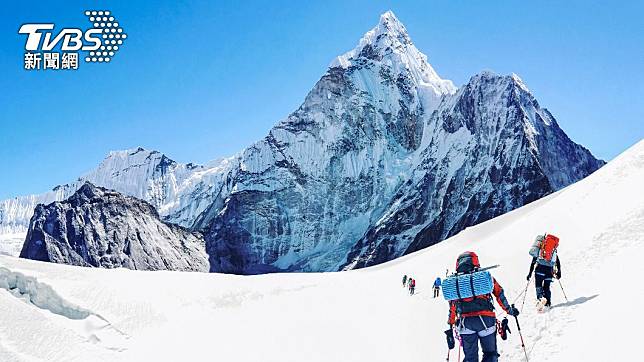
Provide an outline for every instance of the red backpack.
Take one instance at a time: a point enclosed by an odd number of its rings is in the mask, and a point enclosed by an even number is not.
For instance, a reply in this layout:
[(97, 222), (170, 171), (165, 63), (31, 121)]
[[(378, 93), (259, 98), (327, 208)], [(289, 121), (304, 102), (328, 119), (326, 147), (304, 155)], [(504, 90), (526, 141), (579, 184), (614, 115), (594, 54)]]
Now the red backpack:
[(557, 250), (559, 243), (559, 238), (553, 235), (549, 234), (539, 235), (536, 239), (530, 250), (530, 255), (537, 258), (537, 262), (544, 265), (550, 266), (554, 266), (556, 261), (556, 257)]
[(554, 262), (553, 257), (559, 244), (559, 238), (555, 236), (550, 234), (546, 234), (541, 246), (540, 251), (540, 257), (545, 260), (549, 262)]

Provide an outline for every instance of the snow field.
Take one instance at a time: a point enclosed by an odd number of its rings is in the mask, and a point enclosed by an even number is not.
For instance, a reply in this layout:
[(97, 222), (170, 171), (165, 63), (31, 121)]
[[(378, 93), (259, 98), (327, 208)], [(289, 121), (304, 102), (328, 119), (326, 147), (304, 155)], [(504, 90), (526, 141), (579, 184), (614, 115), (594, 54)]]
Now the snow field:
[(15, 233), (10, 233), (4, 234), (0, 233), (0, 255), (5, 254), (3, 255), (17, 256), (19, 255), (25, 240), (26, 232), (17, 232)]

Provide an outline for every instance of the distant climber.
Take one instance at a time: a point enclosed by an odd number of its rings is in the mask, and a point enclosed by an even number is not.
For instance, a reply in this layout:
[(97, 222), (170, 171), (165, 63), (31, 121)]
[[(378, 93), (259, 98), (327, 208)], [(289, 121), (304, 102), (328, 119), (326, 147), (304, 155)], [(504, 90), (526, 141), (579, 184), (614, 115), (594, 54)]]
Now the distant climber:
[[(496, 317), (492, 300), (492, 293), (502, 309), (510, 315), (519, 316), (519, 311), (508, 303), (502, 288), (488, 271), (479, 271), (480, 265), (477, 255), (473, 252), (464, 252), (458, 256), (456, 264), (456, 272), (444, 280), (442, 284), (444, 297), (449, 301), (449, 310), (448, 323), (451, 329), (444, 332), (448, 335), (455, 327), (460, 336), (465, 357), (463, 362), (474, 362), (479, 360), (478, 347), (479, 341), (483, 352), (482, 362), (494, 362), (498, 361), (496, 338)], [(460, 284), (466, 288), (462, 289), (454, 286)]]
[(414, 295), (415, 291), (416, 283), (415, 279), (411, 279), (410, 288), (409, 286), (410, 294), (410, 295)]
[(537, 309), (541, 311), (551, 306), (551, 294), (550, 285), (554, 278), (561, 279), (561, 267), (559, 257), (557, 254), (557, 250), (559, 243), (559, 238), (553, 235), (546, 234), (538, 236), (530, 249), (530, 254), (533, 258), (531, 263), (527, 280), (529, 281), (532, 276), (534, 269), (536, 295), (537, 299)]
[(434, 292), (433, 296), (434, 298), (438, 297), (440, 292), (441, 282), (442, 282), (440, 277), (437, 277), (434, 282), (433, 287), (433, 292)]
[(402, 284), (404, 288), (405, 287), (407, 282), (407, 275), (404, 275), (402, 280)]

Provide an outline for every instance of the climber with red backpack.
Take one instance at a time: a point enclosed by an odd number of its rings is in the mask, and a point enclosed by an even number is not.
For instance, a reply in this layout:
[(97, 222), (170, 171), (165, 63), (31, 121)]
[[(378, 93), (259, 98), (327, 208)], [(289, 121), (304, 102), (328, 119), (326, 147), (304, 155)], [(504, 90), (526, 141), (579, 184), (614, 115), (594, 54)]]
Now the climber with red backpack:
[(483, 355), (482, 362), (496, 362), (498, 358), (496, 338), (497, 330), (497, 324), (492, 295), (505, 312), (515, 317), (519, 315), (519, 311), (509, 304), (499, 283), (494, 279), (486, 268), (481, 269), (478, 257), (475, 252), (464, 252), (458, 256), (456, 264), (456, 272), (444, 280), (442, 284), (444, 298), (449, 301), (449, 313), (448, 322), (450, 329), (445, 332), (448, 339), (448, 347), (453, 348), (453, 338), (450, 344), (450, 334), (455, 327), (460, 339), (465, 357), (464, 362), (473, 362), (478, 361), (478, 346), (480, 342)]
[(527, 277), (528, 282), (532, 276), (534, 270), (536, 294), (537, 298), (537, 307), (539, 311), (543, 311), (543, 309), (551, 306), (551, 294), (550, 285), (554, 278), (561, 279), (561, 267), (559, 258), (557, 254), (557, 250), (559, 243), (559, 238), (548, 233), (538, 236), (530, 249), (530, 255), (533, 257)]

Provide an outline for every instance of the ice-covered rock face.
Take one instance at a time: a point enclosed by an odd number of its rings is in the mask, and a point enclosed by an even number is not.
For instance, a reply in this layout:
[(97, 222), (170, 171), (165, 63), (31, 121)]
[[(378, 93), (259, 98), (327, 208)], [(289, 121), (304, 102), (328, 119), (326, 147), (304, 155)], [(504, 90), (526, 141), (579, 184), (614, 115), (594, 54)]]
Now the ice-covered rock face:
[(131, 269), (152, 270), (209, 271), (208, 262), (202, 237), (176, 225), (162, 222), (155, 208), (147, 202), (86, 183), (65, 201), (52, 203), (48, 205), (38, 204), (31, 220), (28, 234), (20, 255), (23, 258), (74, 265), (109, 268), (123, 267)]
[(374, 265), (437, 243), (468, 227), (502, 214), (533, 201), (581, 179), (598, 169), (605, 163), (596, 159), (583, 147), (571, 141), (559, 127), (550, 113), (539, 105), (518, 76), (500, 76), (490, 72), (484, 72), (474, 77), (453, 96), (446, 97), (430, 119), (426, 128), (427, 145), (422, 151), (412, 176), (397, 192), (380, 219), (374, 223), (351, 251), (345, 269)]
[(308, 95), (300, 108), (272, 129), (267, 137), (244, 151), (232, 191), (213, 215), (207, 235), (207, 245), (213, 272), (252, 273), (282, 270), (301, 270), (306, 271), (337, 270), (345, 260), (347, 253), (389, 201), (395, 191), (408, 176), (415, 154), (421, 144), (425, 122), (443, 94), (451, 94), (456, 90), (451, 82), (440, 79), (427, 62), (427, 58), (414, 47), (405, 30), (392, 13), (385, 13), (378, 25), (364, 36), (357, 48), (336, 59)]
[(207, 166), (177, 163), (160, 152), (138, 149), (110, 152), (97, 168), (80, 177), (76, 181), (55, 187), (52, 191), (43, 194), (23, 196), (0, 201), (0, 234), (25, 233), (36, 204), (48, 204), (52, 202), (64, 200), (78, 190), (84, 183), (88, 182), (148, 201), (155, 206), (164, 219), (190, 228), (197, 216), (213, 203), (213, 199), (221, 190), (228, 172), (237, 162), (235, 157), (221, 160)]

